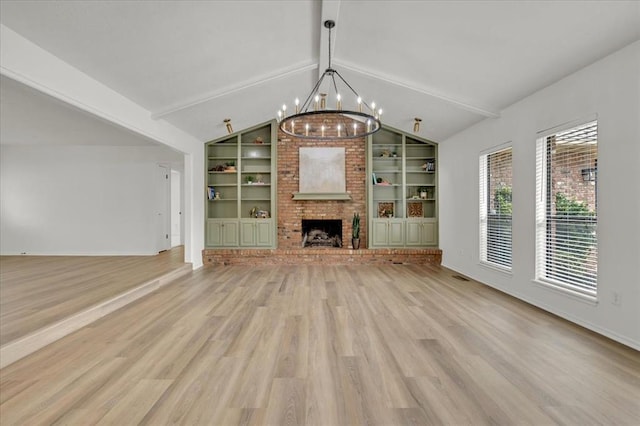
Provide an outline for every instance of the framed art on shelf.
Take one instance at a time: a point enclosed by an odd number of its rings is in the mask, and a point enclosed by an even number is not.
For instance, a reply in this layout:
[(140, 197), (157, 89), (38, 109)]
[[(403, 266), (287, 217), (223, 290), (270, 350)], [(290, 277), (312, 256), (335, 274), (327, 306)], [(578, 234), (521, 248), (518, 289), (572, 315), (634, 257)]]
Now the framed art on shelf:
[(422, 218), (423, 216), (423, 206), (421, 201), (419, 202), (407, 202), (407, 207), (408, 217), (413, 218)]
[(395, 208), (394, 202), (379, 202), (378, 205), (378, 217), (383, 218), (390, 218), (394, 217), (394, 214)]

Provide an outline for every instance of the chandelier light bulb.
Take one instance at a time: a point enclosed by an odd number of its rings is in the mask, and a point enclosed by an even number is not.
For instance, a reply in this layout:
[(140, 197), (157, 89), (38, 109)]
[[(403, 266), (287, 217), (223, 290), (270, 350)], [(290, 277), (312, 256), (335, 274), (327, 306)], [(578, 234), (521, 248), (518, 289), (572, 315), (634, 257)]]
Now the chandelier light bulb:
[(287, 107), (286, 104), (283, 104), (282, 109), (283, 114), (283, 118), (287, 117), (286, 116), (286, 111)]
[(315, 104), (315, 109), (317, 112), (319, 104), (319, 99), (320, 99), (319, 95), (316, 94), (314, 98)]
[(362, 98), (358, 96), (357, 99), (358, 111), (361, 112), (362, 112)]
[(296, 114), (300, 113), (299, 112), (299, 100), (297, 97), (295, 100)]
[(321, 137), (324, 137), (325, 135), (325, 127), (323, 124), (321, 127)]
[(341, 137), (341, 128), (342, 128), (340, 124), (338, 124), (337, 127), (337, 131), (338, 137)]
[(283, 114), (281, 110), (278, 110), (277, 114), (278, 120), (278, 121), (282, 120), (282, 116)]
[(336, 97), (337, 101), (337, 110), (341, 110), (342, 109), (341, 100), (341, 95), (339, 94), (338, 93)]
[(371, 109), (375, 114), (375, 110), (376, 104), (377, 103), (373, 102), (371, 104)]
[(309, 130), (310, 126), (307, 122), (307, 124), (305, 124), (305, 136), (308, 136), (309, 134)]

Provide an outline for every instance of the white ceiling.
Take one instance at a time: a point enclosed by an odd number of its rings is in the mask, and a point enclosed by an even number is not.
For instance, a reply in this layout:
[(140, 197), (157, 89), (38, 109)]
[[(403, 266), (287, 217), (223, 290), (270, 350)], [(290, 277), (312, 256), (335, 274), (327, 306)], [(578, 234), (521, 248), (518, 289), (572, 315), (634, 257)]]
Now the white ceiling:
[(505, 107), (640, 38), (640, 2), (636, 1), (287, 1), (5, 1), (0, 2), (0, 21), (7, 27), (149, 110), (154, 117), (166, 120), (205, 142), (226, 133), (222, 120), (228, 116), (237, 130), (274, 118), (279, 105), (306, 96), (327, 63), (327, 31), (321, 24), (328, 17), (337, 21), (333, 36), (333, 65), (367, 101), (374, 100), (384, 108), (383, 123), (409, 132), (415, 116), (424, 119), (420, 135), (438, 142), (487, 117), (494, 117)]

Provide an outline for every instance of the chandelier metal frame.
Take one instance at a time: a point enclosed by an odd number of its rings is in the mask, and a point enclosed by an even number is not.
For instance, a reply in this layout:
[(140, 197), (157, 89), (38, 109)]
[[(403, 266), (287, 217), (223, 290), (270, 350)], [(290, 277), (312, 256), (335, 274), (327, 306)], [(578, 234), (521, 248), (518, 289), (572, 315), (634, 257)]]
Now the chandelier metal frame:
[[(278, 112), (279, 127), (285, 134), (302, 139), (328, 140), (338, 140), (365, 137), (378, 131), (381, 127), (380, 117), (383, 109), (375, 110), (375, 103), (367, 104), (331, 64), (331, 29), (335, 27), (335, 22), (331, 20), (326, 20), (323, 26), (329, 30), (328, 61), (328, 67), (322, 74), (301, 106), (296, 98), (296, 110), (294, 115), (286, 116), (286, 104)], [(335, 93), (336, 109), (327, 108), (327, 94), (319, 92), (325, 79), (329, 80)], [(342, 109), (342, 103), (345, 97), (341, 95), (338, 88), (339, 84), (347, 89), (353, 94), (357, 110)], [(320, 125), (316, 116), (326, 116)]]

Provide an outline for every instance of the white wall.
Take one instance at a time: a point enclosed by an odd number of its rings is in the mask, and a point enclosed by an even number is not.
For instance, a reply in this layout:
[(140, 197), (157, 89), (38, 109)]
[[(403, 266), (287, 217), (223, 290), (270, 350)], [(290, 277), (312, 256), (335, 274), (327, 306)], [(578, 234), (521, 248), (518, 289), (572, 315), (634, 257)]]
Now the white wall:
[(0, 253), (4, 255), (22, 253), (44, 255), (149, 255), (157, 253), (156, 203), (158, 180), (158, 164), (181, 160), (181, 155), (162, 147), (50, 146), (42, 145), (36, 146), (2, 145), (0, 153)]
[(152, 119), (150, 112), (106, 86), (73, 67), (6, 27), (0, 24), (0, 73), (8, 77), (129, 130), (170, 147), (184, 154), (184, 221), (185, 261), (192, 263), (194, 269), (203, 266), (201, 253), (204, 246), (204, 198), (201, 193), (204, 180), (204, 150), (202, 142), (165, 121)]
[[(439, 147), (440, 169), (440, 228), (443, 265), (640, 350), (640, 179), (638, 173), (640, 162), (640, 42), (636, 42), (505, 109), (499, 119), (488, 119), (442, 142)], [(597, 113), (599, 135), (598, 154), (598, 303), (594, 305), (534, 283), (535, 235), (535, 157), (536, 133), (577, 119), (587, 118)], [(478, 187), (478, 159), (480, 152), (509, 141), (513, 143), (513, 268), (511, 276), (479, 265)], [(622, 298), (621, 306), (612, 305), (612, 292), (618, 292)]]

